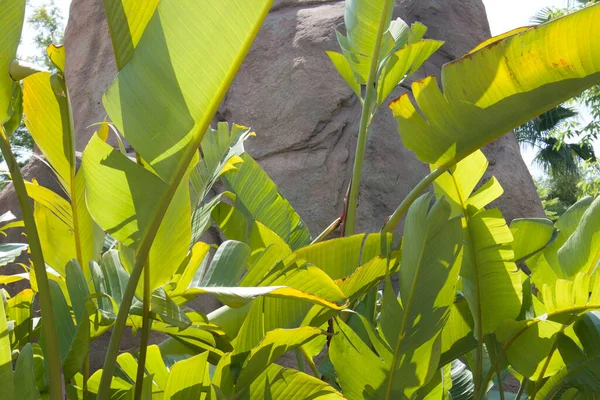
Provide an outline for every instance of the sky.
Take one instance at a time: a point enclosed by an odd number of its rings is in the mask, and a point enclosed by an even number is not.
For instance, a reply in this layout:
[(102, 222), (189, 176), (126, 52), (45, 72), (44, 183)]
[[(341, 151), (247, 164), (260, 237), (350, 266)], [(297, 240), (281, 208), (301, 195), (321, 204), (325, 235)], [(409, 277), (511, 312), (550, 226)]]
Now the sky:
[[(492, 35), (496, 35), (521, 26), (531, 25), (530, 19), (541, 9), (547, 7), (563, 7), (567, 6), (568, 0), (483, 0), (487, 13)], [(35, 54), (37, 51), (33, 43), (33, 39), (35, 32), (26, 24), (24, 28), (23, 37), (19, 53), (20, 57), (24, 57)], [(543, 172), (533, 161), (535, 153), (532, 149), (522, 149), (523, 156), (532, 174), (536, 177), (541, 177)], [(58, 6), (62, 11), (65, 18), (65, 23), (68, 19), (69, 7), (71, 0), (54, 0), (54, 4)], [(45, 3), (47, 4), (50, 0), (30, 0), (28, 10)], [(595, 146), (597, 154), (600, 154), (600, 140)], [(585, 121), (587, 112), (582, 109), (583, 118)]]

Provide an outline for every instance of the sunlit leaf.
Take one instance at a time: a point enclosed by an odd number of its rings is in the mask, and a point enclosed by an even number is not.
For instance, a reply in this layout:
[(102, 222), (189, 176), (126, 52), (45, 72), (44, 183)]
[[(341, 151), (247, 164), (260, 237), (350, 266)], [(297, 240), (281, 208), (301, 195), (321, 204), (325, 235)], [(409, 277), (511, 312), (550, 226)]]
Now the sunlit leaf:
[(593, 6), (546, 24), (535, 26), (504, 38), (442, 67), (441, 88), (433, 76), (412, 84), (412, 90), (418, 110), (407, 93), (389, 105), (399, 125), (399, 131), (405, 146), (415, 152), (422, 161), (440, 166), (457, 161), (521, 124), (572, 97), (587, 88), (600, 82), (600, 37), (591, 33), (590, 29), (600, 23), (600, 6)]
[(0, 20), (1, 24), (4, 28), (3, 33), (0, 39), (0, 65), (3, 71), (0, 75), (0, 123), (3, 124), (7, 121), (11, 114), (11, 106), (13, 87), (13, 82), (8, 73), (8, 67), (10, 62), (16, 58), (17, 48), (20, 41), (25, 13), (26, 0), (16, 0), (3, 3), (0, 9)]

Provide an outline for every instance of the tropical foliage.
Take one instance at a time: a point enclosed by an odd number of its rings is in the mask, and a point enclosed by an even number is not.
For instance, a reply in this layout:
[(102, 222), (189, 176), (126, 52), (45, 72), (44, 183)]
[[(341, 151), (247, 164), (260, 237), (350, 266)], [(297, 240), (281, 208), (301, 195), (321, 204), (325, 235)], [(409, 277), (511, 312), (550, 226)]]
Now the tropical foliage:
[[(20, 274), (1, 277), (4, 283), (28, 280), (30, 287), (11, 296), (4, 290), (0, 318), (0, 382), (6, 399), (118, 399), (125, 398), (282, 399), (511, 398), (504, 385), (509, 378), (520, 380), (520, 393), (535, 398), (592, 398), (598, 394), (600, 310), (600, 199), (583, 198), (556, 221), (523, 218), (508, 225), (499, 210), (488, 206), (503, 193), (496, 178), (480, 183), (488, 165), (480, 147), (600, 81), (600, 35), (588, 34), (600, 24), (600, 7), (591, 7), (563, 19), (489, 40), (462, 58), (443, 67), (441, 88), (433, 77), (412, 84), (411, 92), (390, 103), (403, 143), (433, 170), (404, 200), (378, 233), (353, 233), (363, 154), (371, 120), (392, 90), (423, 64), (442, 43), (424, 38), (426, 27), (392, 19), (393, 1), (346, 0), (345, 34), (337, 33), (342, 53), (328, 53), (335, 67), (361, 100), (363, 110), (348, 206), (343, 216), (313, 239), (306, 225), (261, 167), (243, 148), (254, 132), (236, 124), (208, 126), (270, 8), (272, 1), (103, 0), (119, 73), (102, 100), (111, 122), (100, 121), (77, 166), (69, 93), (64, 77), (65, 49), (54, 45), (47, 50), (55, 72), (37, 71), (14, 60), (25, 10), (25, 0), (2, 0), (0, 14), (4, 34), (0, 40), (0, 61), (11, 72), (0, 76), (0, 147), (9, 167), (24, 221), (21, 225), (10, 213), (0, 217), (0, 232), (24, 225), (29, 244), (0, 246), (0, 261), (11, 262), (28, 247), (31, 260)], [(34, 181), (24, 182), (8, 141), (24, 115), (28, 130), (55, 173), (63, 191), (56, 193)], [(88, 357), (93, 341), (111, 332), (103, 368), (91, 372)], [(199, 296), (213, 296), (224, 305), (208, 315), (194, 310), (191, 302)], [(139, 333), (140, 346), (132, 352), (118, 352), (126, 326)], [(202, 242), (202, 236), (213, 225), (226, 240), (216, 246)], [(110, 135), (133, 146), (135, 154), (107, 144)], [(151, 330), (167, 336), (159, 345), (148, 345)], [(289, 354), (296, 356), (296, 368), (277, 361)], [(211, 189), (220, 180), (226, 190), (213, 197)], [(329, 238), (340, 223), (343, 237)], [(404, 216), (402, 236), (394, 229)], [(433, 193), (420, 194), (432, 183)]]
[[(536, 153), (534, 161), (543, 168), (545, 174), (538, 184), (539, 193), (544, 202), (544, 207), (549, 217), (555, 219), (579, 199), (588, 195), (597, 196), (600, 177), (598, 170), (598, 162), (593, 145), (597, 142), (600, 129), (600, 86), (596, 85), (586, 90), (566, 103), (546, 112), (515, 129), (517, 141), (526, 149), (532, 149)], [(567, 7), (563, 8), (548, 7), (540, 10), (532, 20), (533, 23), (542, 24), (564, 16), (584, 7), (592, 6), (598, 0), (575, 0), (567, 2)]]

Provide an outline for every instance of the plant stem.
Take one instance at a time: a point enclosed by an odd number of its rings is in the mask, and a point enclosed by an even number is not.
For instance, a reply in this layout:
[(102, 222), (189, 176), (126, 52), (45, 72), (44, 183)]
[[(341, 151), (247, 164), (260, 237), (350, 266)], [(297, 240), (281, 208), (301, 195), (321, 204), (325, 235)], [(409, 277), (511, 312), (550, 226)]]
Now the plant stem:
[(50, 378), (50, 400), (62, 400), (62, 373), (61, 362), (58, 349), (58, 341), (56, 325), (51, 301), (48, 277), (46, 271), (42, 249), (32, 208), (21, 172), (10, 147), (10, 143), (3, 126), (0, 124), (0, 148), (10, 172), (15, 191), (21, 210), (36, 278), (40, 299), (40, 306), (42, 317), (42, 333), (44, 337), (45, 349), (45, 358), (48, 363), (48, 370)]
[(369, 290), (365, 298), (366, 310), (367, 308), (365, 317), (370, 323), (374, 323), (375, 320), (378, 289), (378, 285)]
[(364, 102), (362, 106), (362, 110), (356, 150), (355, 155), (347, 212), (344, 219), (344, 236), (349, 236), (355, 234), (356, 219), (356, 215), (362, 168), (368, 134), (372, 117), (372, 103), (375, 98), (376, 90), (375, 83), (379, 60), (382, 39), (389, 15), (391, 0), (384, 0), (383, 9), (381, 14), (368, 77)]
[(389, 233), (393, 230), (412, 204), (426, 188), (451, 167), (456, 163), (453, 161), (436, 169), (420, 181), (403, 200), (402, 202), (394, 212), (388, 219), (382, 229), (382, 233)]
[(82, 387), (83, 395), (83, 400), (87, 400), (88, 398), (88, 380), (90, 375), (90, 371), (89, 354), (85, 357), (84, 361), (82, 374), (83, 376), (83, 383)]
[(315, 377), (317, 378), (321, 377), (317, 367), (312, 358), (307, 352), (304, 346), (300, 346), (300, 350), (310, 367)]
[(342, 221), (342, 217), (339, 217), (335, 220), (322, 232), (311, 242), (311, 244), (315, 244), (320, 242), (324, 240), (340, 225)]
[(136, 400), (140, 400), (142, 396), (143, 386), (143, 381), (145, 373), (145, 365), (150, 331), (152, 324), (152, 320), (150, 319), (151, 303), (150, 272), (149, 267), (147, 264), (143, 273), (144, 277), (143, 294), (142, 327), (139, 356), (138, 357), (138, 365), (136, 377), (134, 399)]
[(305, 370), (304, 361), (302, 357), (302, 354), (299, 348), (296, 348), (295, 351), (296, 358), (299, 371), (305, 373)]
[(524, 378), (522, 382), (518, 392), (516, 396), (516, 400), (520, 400), (525, 391), (527, 382), (528, 381), (527, 378)]

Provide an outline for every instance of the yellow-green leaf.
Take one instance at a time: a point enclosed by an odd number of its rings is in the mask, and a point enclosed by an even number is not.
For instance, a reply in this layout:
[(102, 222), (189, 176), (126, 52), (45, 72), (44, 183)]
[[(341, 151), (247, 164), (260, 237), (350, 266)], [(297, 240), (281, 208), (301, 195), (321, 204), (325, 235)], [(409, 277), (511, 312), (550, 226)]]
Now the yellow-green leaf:
[(17, 48), (20, 41), (25, 12), (26, 0), (4, 0), (0, 7), (0, 24), (3, 28), (0, 38), (0, 78), (0, 124), (4, 124), (9, 118), (12, 112), (11, 107), (13, 87), (13, 82), (8, 73), (10, 62), (16, 58)]
[(248, 385), (262, 373), (268, 366), (276, 361), (287, 352), (304, 344), (313, 339), (322, 333), (320, 329), (312, 327), (302, 327), (295, 329), (278, 329), (268, 332), (262, 341), (254, 348), (250, 352), (242, 368), (236, 384), (238, 388), (243, 388)]
[[(163, 197), (167, 190), (167, 185), (156, 175), (128, 158), (104, 142), (98, 135), (94, 135), (83, 152), (83, 171), (85, 176), (87, 205), (91, 215), (98, 225), (126, 246), (136, 247), (144, 235), (158, 207), (157, 201), (151, 201)], [(148, 261), (151, 273), (151, 287), (154, 289), (170, 281), (187, 253), (191, 235), (191, 209), (187, 179), (184, 179), (177, 190), (157, 232), (155, 241), (150, 250)]]
[[(72, 136), (68, 102), (66, 97), (55, 93), (51, 85), (51, 74), (47, 72), (40, 72), (26, 77), (23, 82), (23, 108), (25, 116), (24, 121), (36, 144), (56, 173), (62, 186), (68, 189), (72, 185), (71, 170), (74, 166), (75, 160), (75, 150), (71, 142)], [(70, 190), (65, 191), (70, 194)]]
[(412, 87), (418, 110), (406, 94), (389, 105), (399, 125), (399, 131), (405, 146), (414, 151), (421, 160), (439, 166), (457, 161), (521, 124), (600, 82), (600, 35), (595, 31), (600, 24), (600, 5), (596, 5), (543, 25), (535, 26), (499, 40), (443, 67), (441, 76), (442, 88), (432, 76), (414, 83)]
[(185, 360), (180, 361), (174, 364), (170, 371), (165, 387), (164, 394), (164, 399), (170, 399), (193, 400), (206, 398), (208, 389), (210, 383), (208, 358), (209, 352), (204, 352), (200, 354)]
[(562, 270), (567, 278), (572, 278), (580, 272), (591, 273), (597, 269), (600, 261), (600, 196), (589, 207), (583, 215), (577, 228), (565, 243), (558, 251), (558, 259)]
[(449, 200), (452, 206), (452, 215), (462, 215), (465, 243), (461, 271), (463, 291), (468, 302), (475, 322), (476, 332), (483, 334), (492, 333), (496, 327), (506, 319), (513, 319), (517, 317), (521, 307), (522, 291), (521, 276), (517, 267), (514, 263), (514, 253), (511, 247), (513, 237), (502, 215), (498, 209), (485, 210), (484, 208), (476, 208), (474, 204), (485, 205), (494, 198), (499, 191), (492, 184), (488, 187), (483, 186), (472, 195), (473, 190), (485, 172), (488, 164), (483, 152), (475, 151), (437, 179), (434, 184), (437, 197), (443, 196)]
[(132, 55), (134, 50), (139, 42), (142, 35), (160, 0), (103, 0), (116, 61), (118, 70), (122, 69)]
[(409, 44), (392, 54), (386, 62), (381, 74), (377, 87), (377, 103), (382, 104), (390, 93), (408, 76), (417, 71), (430, 56), (442, 46), (444, 42), (432, 40), (423, 40), (412, 44)]
[[(185, 160), (186, 147), (197, 142), (204, 134), (225, 93), (260, 27), (260, 23), (270, 8), (271, 1), (265, 0), (251, 2), (239, 1), (204, 1), (201, 8), (195, 0), (161, 0), (147, 23), (146, 28), (133, 52), (104, 97), (104, 105), (114, 124), (134, 148), (166, 182), (170, 182)], [(122, 34), (112, 28), (113, 42), (124, 42), (126, 47), (132, 47), (134, 40), (127, 41), (127, 34)], [(135, 39), (137, 30), (142, 29), (146, 8), (139, 16), (141, 22), (128, 27), (137, 29), (130, 36)], [(118, 1), (113, 5), (128, 17), (136, 15), (134, 7), (129, 13)], [(128, 26), (115, 18), (112, 25), (120, 27)], [(129, 4), (142, 4), (140, 1), (128, 1)], [(151, 6), (154, 2), (145, 2)]]

